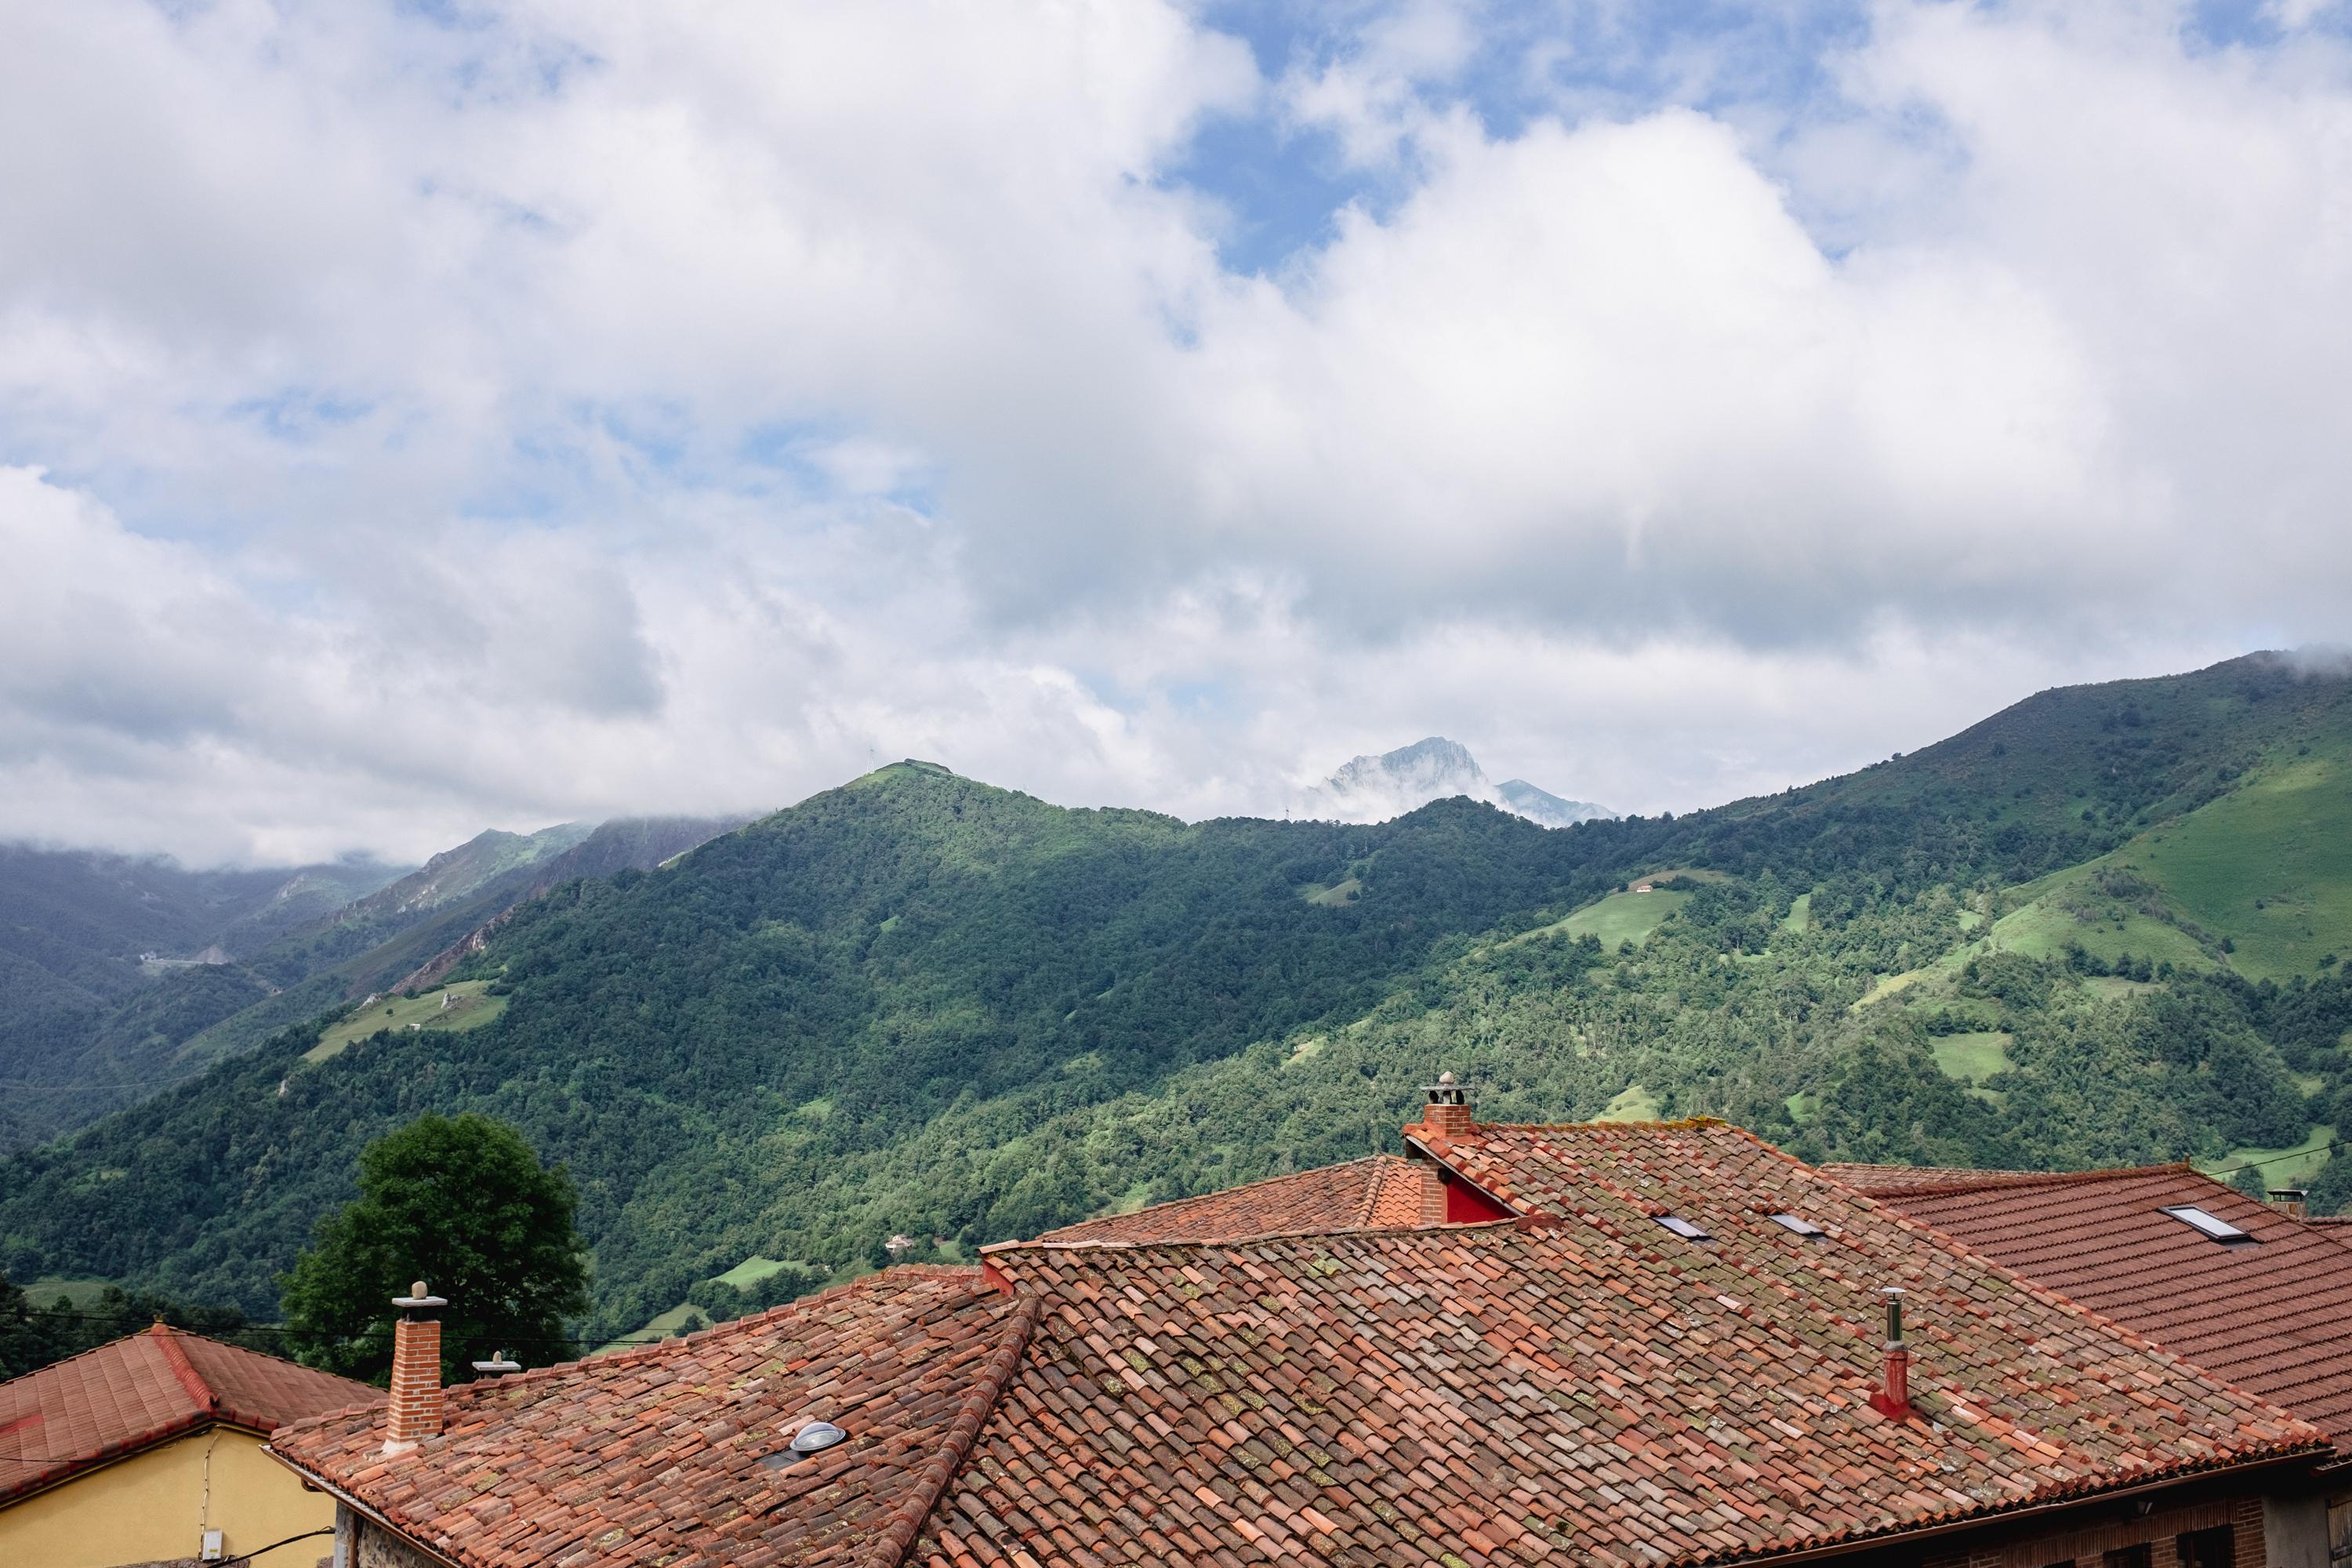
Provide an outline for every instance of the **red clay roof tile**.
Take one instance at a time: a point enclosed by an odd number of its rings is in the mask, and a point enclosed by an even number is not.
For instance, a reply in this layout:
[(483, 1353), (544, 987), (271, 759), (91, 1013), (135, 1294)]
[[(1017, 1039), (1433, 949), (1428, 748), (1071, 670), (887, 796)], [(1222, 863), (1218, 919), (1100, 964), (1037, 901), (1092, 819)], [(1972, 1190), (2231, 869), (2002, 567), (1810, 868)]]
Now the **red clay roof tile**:
[[(2251, 1198), (2182, 1164), (2138, 1169), (1983, 1180), (1983, 1173), (1919, 1170), (1893, 1179), (1867, 1173), (1844, 1179), (1972, 1248), (2165, 1346), (2221, 1378), (2294, 1411), (2352, 1448), (2352, 1339), (2343, 1329), (2352, 1311), (2352, 1251), (2342, 1236)], [(2252, 1245), (2221, 1245), (2161, 1210), (2182, 1204), (2200, 1207), (2253, 1237)]]
[[(383, 1422), (373, 1413), (335, 1416), (283, 1429), (269, 1447), (294, 1468), (362, 1500), (405, 1532), (461, 1562), (499, 1567), (554, 1563), (590, 1544), (599, 1563), (856, 1564), (898, 1562), (1011, 1374), (1034, 1310), (983, 1284), (981, 1269), (908, 1267), (677, 1341), (452, 1388), (444, 1395), (444, 1432), (404, 1455), (383, 1455)], [(780, 1470), (762, 1468), (808, 1419), (831, 1420), (849, 1433), (847, 1441)]]
[(0, 1384), (0, 1503), (67, 1479), (80, 1471), (180, 1434), (224, 1422), (265, 1434), (296, 1419), (384, 1399), (380, 1390), (286, 1361), (160, 1324)]
[(1413, 1162), (1393, 1155), (1381, 1154), (1087, 1221), (1050, 1231), (1038, 1239), (1053, 1242), (1143, 1242), (1166, 1239), (1233, 1240), (1259, 1236), (1348, 1229), (1376, 1223), (1414, 1224), (1419, 1215), (1421, 1175)]
[[(1444, 1155), (1490, 1193), (1562, 1222), (1128, 1247), (991, 1248), (988, 1258), (1014, 1290), (1045, 1298), (1040, 1326), (964, 1474), (942, 1500), (916, 1559), (934, 1568), (1070, 1561), (1255, 1562), (1313, 1551), (1333, 1563), (1416, 1563), (1570, 1550), (1593, 1563), (1699, 1563), (1892, 1532), (2289, 1450), (2325, 1448), (2321, 1434), (1727, 1127), (1481, 1128), (1445, 1141)], [(1914, 1397), (1926, 1420), (1890, 1425), (1866, 1407), (1878, 1369), (1876, 1288), (1898, 1279), (1913, 1292)], [(1695, 1245), (1655, 1225), (1666, 1212), (1694, 1219), (1718, 1239)], [(1770, 1221), (1772, 1212), (1802, 1213), (1826, 1234), (1803, 1239)]]
[[(1008, 1568), (1142, 1563), (1506, 1563), (1559, 1551), (1591, 1563), (1701, 1563), (1884, 1535), (2258, 1459), (2330, 1451), (2322, 1432), (1729, 1127), (1680, 1124), (1475, 1129), (1429, 1146), (1525, 1217), (1480, 1226), (1370, 1228), (1422, 1176), (1408, 1162), (1360, 1163), (1121, 1217), (1148, 1228), (1321, 1226), (1326, 1233), (1131, 1243), (1083, 1235), (989, 1248), (983, 1271), (898, 1269), (793, 1308), (639, 1352), (452, 1391), (446, 1434), (386, 1460), (378, 1420), (339, 1416), (281, 1432), (273, 1447), (470, 1568), (520, 1568), (593, 1549), (597, 1562)], [(1891, 1424), (1868, 1408), (1880, 1364), (1877, 1288), (1899, 1280), (1911, 1291), (1914, 1421)], [(778, 1482), (756, 1465), (796, 1416), (847, 1411), (855, 1442)], [(1655, 1223), (1669, 1213), (1694, 1220), (1717, 1239), (1694, 1244)], [(1800, 1237), (1769, 1217), (1800, 1213), (1822, 1232)]]

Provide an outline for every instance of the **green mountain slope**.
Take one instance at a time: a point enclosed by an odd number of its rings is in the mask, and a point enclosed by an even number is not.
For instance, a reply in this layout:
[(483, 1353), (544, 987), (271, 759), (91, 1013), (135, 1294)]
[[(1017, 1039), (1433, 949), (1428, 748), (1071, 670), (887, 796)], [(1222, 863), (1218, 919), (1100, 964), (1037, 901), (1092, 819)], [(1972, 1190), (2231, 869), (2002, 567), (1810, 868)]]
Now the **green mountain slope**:
[(207, 974), (196, 956), (213, 959), (365, 895), (399, 874), (398, 868), (359, 860), (287, 870), (188, 870), (167, 859), (0, 845), (0, 1148), (12, 1147), (89, 1121), (181, 1075), (169, 1073), (149, 1047), (158, 1018), (180, 1040), (247, 1005), (268, 989), (252, 975)]
[[(738, 825), (734, 820), (667, 817), (558, 826), (531, 836), (489, 831), (406, 876), (364, 862), (272, 872), (184, 873), (167, 863), (29, 852), (4, 864), (13, 872), (28, 858), (32, 870), (0, 885), (0, 907), (17, 910), (16, 945), (54, 959), (58, 975), (0, 951), (0, 1050), (16, 1041), (15, 1074), (0, 1074), (0, 1149), (23, 1146), (85, 1124), (253, 1047), (282, 1028), (332, 1012), (370, 993), (416, 983), (437, 959), (444, 972), (476, 934), (518, 903), (565, 880), (655, 865)], [(143, 935), (149, 951), (205, 952), (213, 963), (138, 963), (125, 944)]]
[(361, 958), (427, 922), (448, 923), (496, 912), (501, 889), (510, 892), (527, 881), (530, 868), (580, 844), (593, 833), (593, 824), (563, 824), (528, 836), (491, 829), (456, 847), (436, 855), (415, 871), (288, 931), (252, 955), (253, 967), (281, 984), (289, 984)]
[[(513, 1120), (578, 1177), (598, 1266), (599, 1329), (624, 1332), (690, 1298), (714, 1311), (740, 1300), (720, 1274), (784, 1290), (869, 1265), (895, 1233), (953, 1248), (1381, 1145), (1433, 1069), (1472, 1072), (1492, 1113), (1560, 1117), (1638, 1107), (1733, 1116), (1815, 1157), (2086, 1164), (2291, 1148), (2352, 1120), (2344, 1066), (2352, 991), (2324, 957), (2338, 874), (2322, 851), (2352, 730), (2352, 688), (2258, 658), (2184, 677), (2041, 694), (1940, 745), (1814, 786), (1678, 819), (1604, 821), (1549, 832), (1460, 799), (1372, 827), (1065, 810), (913, 763), (886, 769), (713, 842), (664, 868), (569, 883), (519, 909), (448, 974), (481, 993), (473, 1026), (376, 1032), (311, 1061), (320, 1026), (291, 1029), (191, 1085), (0, 1168), (0, 1266), (18, 1274), (104, 1275), (267, 1310), (270, 1279), (346, 1184), (358, 1144), (422, 1110), (478, 1109)], [(2237, 884), (2212, 868), (2252, 866), (2309, 921), (2273, 938)]]

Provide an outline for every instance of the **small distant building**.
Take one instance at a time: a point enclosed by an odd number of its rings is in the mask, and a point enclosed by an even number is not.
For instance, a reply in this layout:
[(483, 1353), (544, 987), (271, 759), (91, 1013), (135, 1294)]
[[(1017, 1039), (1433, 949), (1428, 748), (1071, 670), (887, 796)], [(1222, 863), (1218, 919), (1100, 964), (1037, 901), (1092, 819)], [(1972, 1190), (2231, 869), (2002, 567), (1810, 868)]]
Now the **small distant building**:
[(0, 1384), (0, 1563), (43, 1568), (117, 1568), (121, 1565), (221, 1561), (260, 1568), (308, 1568), (331, 1553), (334, 1505), (265, 1456), (262, 1444), (281, 1424), (384, 1401), (384, 1394), (362, 1384), (158, 1323), (152, 1328)]
[(1645, 881), (1635, 885), (1631, 890), (1638, 894), (1646, 894), (1654, 891), (1654, 888), (1653, 883)]
[(885, 1243), (886, 1249), (893, 1258), (901, 1258), (917, 1247), (918, 1244), (913, 1237), (903, 1234), (893, 1234)]

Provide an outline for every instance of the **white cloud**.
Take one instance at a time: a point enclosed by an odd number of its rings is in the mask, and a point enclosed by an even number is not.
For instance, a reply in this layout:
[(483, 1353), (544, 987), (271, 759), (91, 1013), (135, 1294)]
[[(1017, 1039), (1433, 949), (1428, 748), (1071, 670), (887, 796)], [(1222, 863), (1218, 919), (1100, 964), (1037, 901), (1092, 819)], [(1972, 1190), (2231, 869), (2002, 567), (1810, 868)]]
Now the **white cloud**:
[[(0, 590), (0, 831), (276, 858), (368, 845), (417, 854), (492, 822), (780, 804), (887, 757), (914, 752), (1060, 799), (1204, 812), (1280, 807), (1294, 780), (1435, 731), (1468, 742), (1490, 771), (1625, 809), (1686, 808), (1915, 747), (2034, 687), (2352, 633), (2340, 499), (2352, 489), (2352, 63), (2323, 26), (2264, 48), (2188, 48), (2174, 8), (1885, 6), (1832, 70), (1834, 101), (1570, 111), (1496, 134), (1462, 100), (1486, 13), (1428, 0), (1360, 13), (1349, 45), (1275, 81), (1179, 5), (516, 4), (444, 28), (413, 11), (235, 1), (187, 11), (97, 0), (34, 13), (0, 64), (0, 136), (42, 154), (0, 163), (1, 523), (23, 566)], [(1218, 266), (1216, 195), (1174, 179), (1198, 125), (1234, 112), (1328, 129), (1395, 190), (1271, 280)]]

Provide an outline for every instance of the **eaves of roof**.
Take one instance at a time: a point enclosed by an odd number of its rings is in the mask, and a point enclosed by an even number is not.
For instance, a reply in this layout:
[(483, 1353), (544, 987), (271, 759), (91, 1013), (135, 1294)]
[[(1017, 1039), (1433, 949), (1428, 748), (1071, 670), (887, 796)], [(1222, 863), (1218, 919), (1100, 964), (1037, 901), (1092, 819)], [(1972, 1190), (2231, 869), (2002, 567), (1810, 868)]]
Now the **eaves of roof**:
[(192, 1411), (183, 1417), (71, 1459), (56, 1464), (10, 1484), (0, 1484), (0, 1509), (11, 1507), (28, 1499), (84, 1478), (93, 1472), (132, 1458), (168, 1443), (216, 1427), (225, 1427), (266, 1439), (269, 1430), (213, 1411)]
[(2088, 1488), (2061, 1495), (2045, 1495), (1963, 1514), (1958, 1512), (1937, 1522), (1900, 1526), (1806, 1544), (1718, 1557), (1675, 1559), (1664, 1568), (1728, 1568), (1746, 1563), (1793, 1564), (1840, 1557), (1882, 1546), (1892, 1539), (1924, 1542), (1961, 1531), (2078, 1507), (2090, 1502), (2111, 1503), (2177, 1487), (2201, 1476), (2227, 1471), (2234, 1476), (2310, 1463), (2319, 1456), (2319, 1449), (2307, 1447), (2242, 1460), (2188, 1467), (2102, 1488)]
[(318, 1402), (344, 1393), (372, 1394), (361, 1384), (158, 1322), (150, 1329), (119, 1338), (0, 1384), (0, 1508), (168, 1442), (219, 1425), (262, 1436)]

